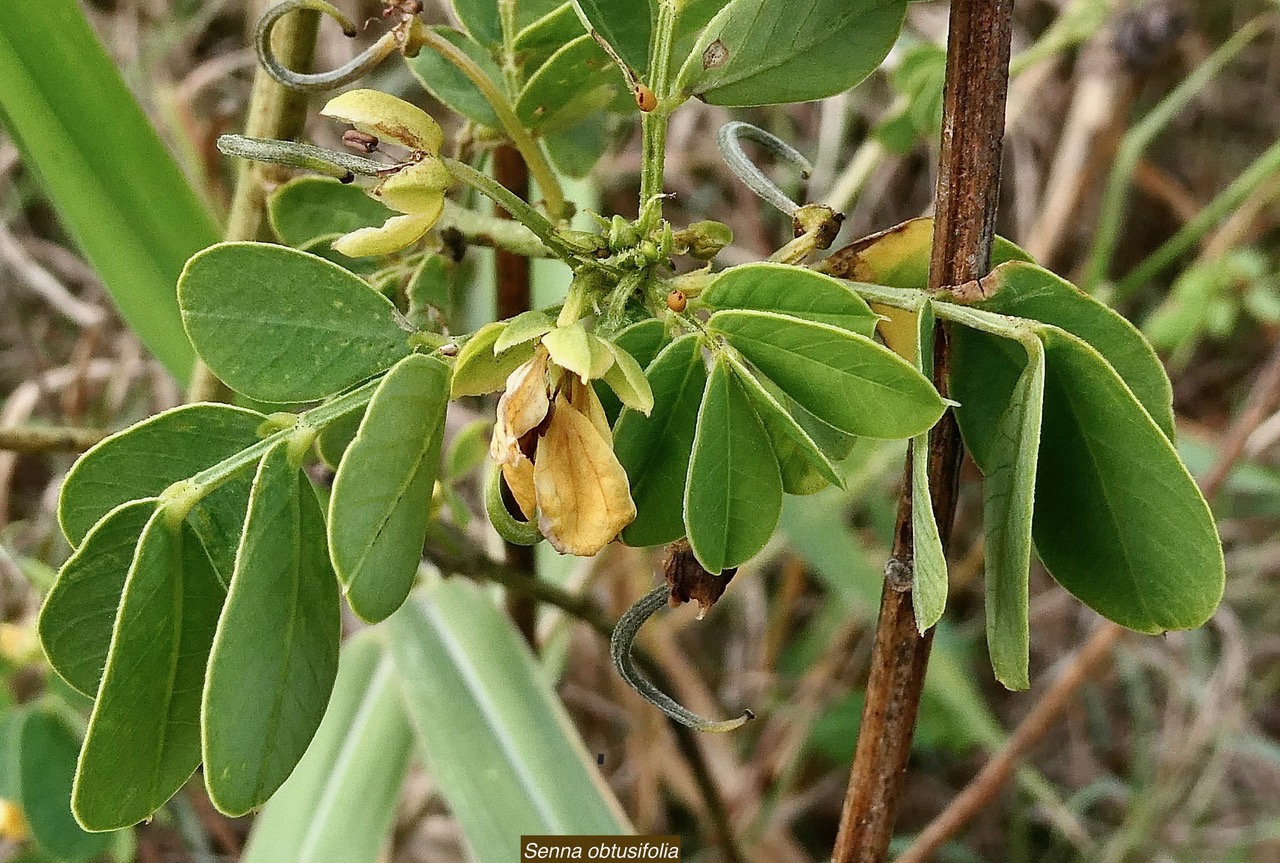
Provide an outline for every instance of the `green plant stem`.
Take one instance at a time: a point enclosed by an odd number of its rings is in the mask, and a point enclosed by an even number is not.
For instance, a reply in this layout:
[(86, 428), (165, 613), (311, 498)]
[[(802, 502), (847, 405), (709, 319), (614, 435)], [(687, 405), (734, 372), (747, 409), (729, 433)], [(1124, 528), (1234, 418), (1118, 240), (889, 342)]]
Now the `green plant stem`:
[[(666, 134), (670, 115), (682, 100), (673, 90), (669, 79), (675, 24), (678, 11), (676, 0), (660, 0), (655, 30), (653, 58), (649, 85), (657, 98), (657, 108), (642, 115), (642, 169), (639, 207), (641, 211), (663, 191)], [(661, 221), (661, 204), (659, 199), (654, 221)]]
[(1149, 145), (1185, 106), (1230, 62), (1251, 42), (1268, 28), (1263, 18), (1254, 18), (1225, 42), (1139, 122), (1127, 132), (1119, 145), (1102, 204), (1094, 244), (1086, 263), (1080, 285), (1087, 293), (1096, 293), (1107, 278), (1126, 210), (1127, 193), (1134, 170)]
[(467, 243), (508, 251), (526, 258), (550, 258), (553, 253), (535, 234), (519, 221), (497, 217), (466, 208), (446, 200), (445, 209), (437, 228), (443, 231), (456, 230)]
[(553, 253), (571, 266), (577, 266), (579, 262), (574, 258), (573, 251), (555, 235), (555, 228), (548, 219), (523, 200), (495, 180), (463, 162), (445, 156), (442, 161), (454, 177), (479, 191), (500, 206), (526, 227)]
[(105, 437), (106, 433), (100, 430), (74, 427), (26, 425), (0, 428), (0, 450), (30, 454), (60, 451), (73, 452), (81, 452), (93, 446)]
[[(307, 95), (287, 88), (273, 79), (264, 68), (256, 71), (245, 123), (245, 132), (248, 137), (290, 140), (297, 137), (306, 125)], [(238, 165), (234, 192), (223, 237), (228, 241), (256, 240), (260, 236), (265, 208), (267, 182), (283, 180), (280, 170), (245, 161)], [(271, 37), (276, 56), (292, 69), (309, 69), (313, 60), (320, 17), (318, 11), (300, 10), (277, 22)], [(196, 359), (186, 400), (192, 402), (229, 400), (232, 392), (208, 368), (201, 359)]]
[(1268, 149), (1243, 172), (1223, 191), (1204, 207), (1174, 235), (1120, 281), (1108, 301), (1114, 303), (1123, 300), (1142, 287), (1186, 252), (1221, 221), (1234, 211), (1258, 188), (1280, 173), (1280, 141)]
[(428, 47), (452, 64), (474, 84), (490, 105), (505, 133), (524, 159), (533, 179), (544, 198), (548, 212), (557, 220), (567, 217), (565, 198), (558, 177), (543, 154), (541, 149), (517, 117), (508, 99), (478, 65), (462, 51), (435, 32), (424, 26), (416, 26), (411, 33), (411, 48)]

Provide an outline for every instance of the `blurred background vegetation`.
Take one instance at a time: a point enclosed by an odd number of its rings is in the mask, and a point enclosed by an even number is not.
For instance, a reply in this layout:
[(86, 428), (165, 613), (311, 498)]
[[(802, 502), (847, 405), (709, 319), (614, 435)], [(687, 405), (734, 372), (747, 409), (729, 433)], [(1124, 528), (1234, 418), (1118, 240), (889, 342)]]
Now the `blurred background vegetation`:
[[(1255, 0), (1018, 0), (1000, 231), (1054, 270), (1113, 301), (1157, 346), (1173, 379), (1180, 449), (1194, 474), (1211, 485), (1229, 572), (1225, 603), (1206, 628), (1156, 639), (1127, 635), (1084, 667), (1085, 677), (1025, 766), (936, 857), (948, 861), (1280, 861), (1280, 34), (1277, 4)], [(740, 732), (699, 738), (743, 860), (803, 863), (829, 856), (854, 744), (883, 564), (888, 554), (904, 446), (863, 441), (845, 465), (849, 487), (786, 501), (781, 528), (765, 553), (738, 574), (721, 604), (702, 622), (686, 607), (657, 618), (642, 638), (684, 704), (717, 717), (750, 705), (760, 718)], [(935, 180), (946, 3), (913, 3), (902, 42), (881, 71), (854, 92), (817, 103), (734, 112), (694, 103), (676, 113), (668, 142), (669, 217), (676, 225), (710, 217), (729, 223), (737, 240), (718, 257), (721, 266), (761, 259), (787, 240), (790, 224), (751, 195), (721, 163), (713, 132), (730, 118), (747, 119), (796, 144), (816, 165), (808, 184), (781, 168), (776, 178), (799, 199), (829, 203), (848, 215), (839, 245), (929, 211)], [(181, 402), (183, 392), (125, 325), (13, 142), (0, 137), (0, 427), (76, 426), (90, 439)], [(894, 847), (902, 848), (964, 788), (1101, 623), (1037, 569), (1032, 569), (1032, 690), (1009, 694), (992, 680), (983, 642), (979, 476), (968, 464), (952, 552), (951, 599), (937, 641)], [(228, 209), (235, 168), (213, 146), (218, 134), (240, 130), (256, 61), (247, 39), (260, 8), (253, 0), (93, 0), (80, 6), (197, 195), (220, 220)], [(557, 689), (599, 770), (639, 832), (681, 833), (687, 860), (731, 859), (716, 842), (705, 800), (668, 725), (617, 678), (599, 635), (570, 617), (548, 611), (538, 619), (539, 670)], [(75, 453), (0, 451), (0, 710), (56, 697), (74, 728), (81, 703), (44, 665), (33, 631), (40, 599), (69, 550), (53, 517), (58, 486)], [(255, 819), (224, 819), (192, 783), (151, 823), (98, 844), (55, 849), (31, 840), (11, 809), (0, 810), (0, 860), (85, 859), (99, 853), (149, 863), (240, 858)], [(398, 797), (387, 802), (392, 827), (368, 859), (439, 862), (467, 859), (467, 841), (432, 772), (414, 757)], [(651, 586), (656, 558), (615, 545), (593, 560), (560, 559), (544, 545), (537, 550), (540, 577), (592, 598), (614, 618)], [(638, 123), (620, 119), (595, 170), (568, 190), (579, 203), (603, 213), (634, 214), (640, 162)], [(494, 304), (491, 254), (473, 248), (453, 275), (449, 319), (461, 330), (490, 318)], [(425, 97), (403, 64), (387, 63), (368, 84), (413, 98), (448, 125), (459, 121)], [(318, 65), (329, 69), (349, 58), (353, 45), (328, 23), (321, 28)], [(554, 302), (568, 277), (555, 263), (534, 266), (535, 303)], [(377, 2), (342, 4), (357, 21), (379, 15)], [(332, 147), (338, 130), (315, 122), (307, 136)], [(52, 740), (50, 759), (65, 758), (66, 741)], [(0, 797), (17, 780), (0, 769)], [(426, 16), (445, 21), (446, 9), (431, 3)], [(330, 812), (334, 830), (354, 813)], [(1230, 42), (1253, 20), (1258, 32)]]

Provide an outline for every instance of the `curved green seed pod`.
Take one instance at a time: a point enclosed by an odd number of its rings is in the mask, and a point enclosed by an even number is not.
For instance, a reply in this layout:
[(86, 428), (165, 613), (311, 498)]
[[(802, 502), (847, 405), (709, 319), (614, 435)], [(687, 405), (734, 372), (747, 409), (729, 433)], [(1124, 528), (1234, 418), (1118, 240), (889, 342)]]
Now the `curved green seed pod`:
[(699, 731), (718, 733), (733, 731), (755, 718), (752, 710), (744, 710), (740, 717), (730, 720), (710, 720), (691, 711), (657, 688), (635, 665), (630, 651), (641, 626), (660, 609), (666, 605), (670, 597), (670, 588), (664, 585), (649, 592), (626, 611), (616, 624), (610, 643), (611, 657), (620, 676), (643, 697), (673, 720)]
[(254, 40), (260, 63), (272, 78), (284, 86), (297, 91), (314, 92), (335, 89), (368, 74), (400, 47), (394, 31), (387, 33), (366, 50), (339, 68), (323, 73), (300, 73), (286, 67), (274, 55), (271, 43), (271, 34), (276, 22), (294, 10), (311, 10), (320, 12), (336, 20), (342, 27), (345, 35), (351, 38), (359, 35), (355, 23), (334, 6), (322, 0), (284, 0), (266, 10), (256, 25)]
[(485, 489), (485, 508), (490, 521), (502, 539), (513, 544), (528, 546), (533, 545), (543, 539), (535, 520), (525, 522), (517, 519), (509, 512), (502, 496), (501, 488), (502, 476), (500, 466), (490, 462)]

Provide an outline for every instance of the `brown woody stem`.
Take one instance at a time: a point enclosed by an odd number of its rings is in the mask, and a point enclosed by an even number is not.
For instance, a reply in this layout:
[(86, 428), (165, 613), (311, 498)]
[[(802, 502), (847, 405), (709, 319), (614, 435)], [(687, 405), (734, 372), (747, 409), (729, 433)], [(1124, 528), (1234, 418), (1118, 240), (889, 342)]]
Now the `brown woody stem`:
[[(1008, 79), (1012, 0), (953, 0), (951, 7), (941, 149), (929, 286), (932, 291), (978, 279), (987, 273), (994, 234)], [(883, 589), (862, 720), (832, 863), (878, 863), (886, 858), (904, 778), (933, 634), (917, 632), (910, 592), (887, 581)], [(932, 503), (944, 545), (948, 542), (955, 511), (963, 447), (953, 415), (948, 412), (930, 434), (929, 475)], [(909, 567), (912, 559), (911, 465), (908, 457), (897, 515), (894, 549), (887, 570)], [(939, 328), (935, 338), (934, 383), (945, 397), (949, 354), (946, 333)]]

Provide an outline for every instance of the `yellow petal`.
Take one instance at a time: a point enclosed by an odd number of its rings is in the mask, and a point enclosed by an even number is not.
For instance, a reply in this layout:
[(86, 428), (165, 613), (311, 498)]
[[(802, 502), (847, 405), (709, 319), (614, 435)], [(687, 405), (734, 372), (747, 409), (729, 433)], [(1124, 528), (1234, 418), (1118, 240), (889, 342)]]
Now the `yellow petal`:
[(589, 383), (585, 384), (575, 377), (569, 376), (567, 389), (569, 402), (572, 407), (587, 416), (600, 434), (607, 442), (612, 443), (612, 435), (607, 416), (600, 400), (593, 386)]
[(519, 366), (508, 376), (505, 390), (498, 403), (495, 429), (491, 440), (490, 453), (496, 462), (503, 465), (514, 464), (524, 456), (519, 447), (519, 439), (540, 424), (546, 417), (550, 407), (546, 380), (549, 358), (546, 350), (538, 349), (532, 358)]
[(522, 456), (513, 463), (501, 465), (503, 476), (510, 491), (526, 520), (534, 518), (537, 510), (534, 474), (534, 463)]
[(388, 219), (382, 226), (362, 228), (338, 238), (331, 246), (334, 250), (353, 258), (383, 255), (397, 251), (417, 241), (430, 229), (439, 216), (439, 212), (396, 216)]
[(387, 178), (371, 194), (390, 208), (406, 214), (419, 214), (434, 211), (438, 216), (443, 203), (443, 194), (453, 179), (442, 162), (429, 158), (408, 166)]
[(546, 433), (539, 441), (534, 466), (534, 478), (540, 530), (559, 553), (589, 556), (598, 552), (636, 517), (636, 509), (630, 493), (627, 477), (610, 444), (587, 416), (573, 408), (561, 394), (557, 399)]
[(388, 93), (369, 89), (356, 89), (342, 94), (330, 100), (322, 110), (321, 114), (351, 125), (360, 131), (395, 143), (414, 151), (437, 154), (443, 143), (443, 134), (439, 125), (422, 109)]

